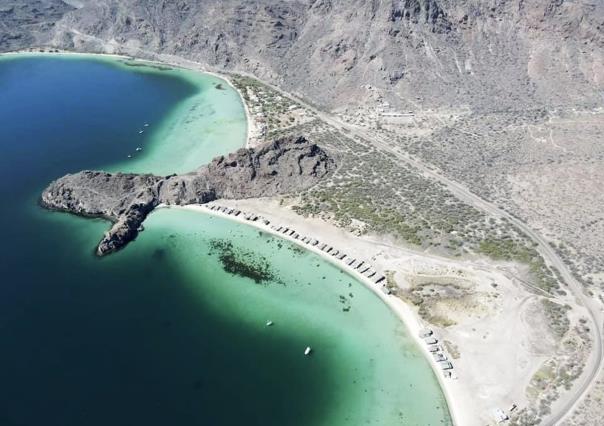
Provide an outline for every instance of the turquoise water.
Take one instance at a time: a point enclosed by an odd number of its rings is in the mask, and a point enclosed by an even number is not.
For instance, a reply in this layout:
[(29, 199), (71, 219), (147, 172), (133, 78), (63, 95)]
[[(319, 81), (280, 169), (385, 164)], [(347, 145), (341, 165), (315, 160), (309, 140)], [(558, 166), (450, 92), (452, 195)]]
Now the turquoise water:
[(132, 158), (104, 167), (109, 170), (143, 173), (151, 172), (162, 175), (189, 172), (208, 162), (214, 157), (232, 152), (244, 146), (246, 141), (247, 126), (244, 109), (238, 93), (223, 80), (208, 74), (200, 74), (192, 71), (179, 69), (174, 71), (164, 71), (163, 75), (176, 76), (195, 88), (195, 93), (183, 100), (157, 123), (145, 123), (139, 131), (143, 130), (142, 134), (137, 133), (138, 137), (142, 138), (140, 154), (135, 151)]
[[(6, 202), (0, 207), (3, 229), (0, 298), (0, 378), (0, 424), (13, 425), (297, 425), (449, 425), (444, 401), (433, 373), (393, 314), (363, 285), (320, 258), (252, 228), (207, 215), (181, 210), (158, 210), (150, 216), (140, 237), (123, 251), (103, 259), (93, 257), (93, 250), (108, 223), (44, 211), (36, 206), (37, 195), (50, 179), (85, 167), (167, 173), (190, 170), (214, 156), (242, 145), (245, 139), (245, 114), (236, 93), (225, 84), (222, 90), (216, 87), (220, 80), (183, 71), (131, 66), (109, 59), (35, 58), (0, 60), (0, 190)], [(263, 271), (267, 279), (259, 282), (228, 272), (229, 260)], [(310, 358), (302, 354), (308, 344), (315, 350)], [(142, 153), (132, 154), (137, 146), (143, 146)]]

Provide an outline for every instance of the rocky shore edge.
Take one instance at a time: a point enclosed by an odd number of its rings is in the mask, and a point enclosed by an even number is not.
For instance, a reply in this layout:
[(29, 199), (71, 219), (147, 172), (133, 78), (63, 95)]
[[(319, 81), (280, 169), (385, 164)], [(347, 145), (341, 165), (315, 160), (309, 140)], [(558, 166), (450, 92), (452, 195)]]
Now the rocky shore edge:
[(67, 212), (86, 217), (102, 217), (114, 223), (100, 241), (96, 250), (97, 256), (103, 256), (119, 250), (136, 238), (146, 217), (160, 204), (175, 205), (204, 204), (221, 198), (226, 199), (258, 198), (298, 192), (312, 187), (335, 170), (336, 162), (326, 151), (302, 136), (281, 138), (256, 148), (242, 148), (231, 154), (214, 158), (211, 162), (190, 173), (181, 175), (157, 176), (149, 174), (113, 173), (86, 170), (64, 176), (52, 182), (42, 193), (40, 199), (41, 206), (47, 209)]

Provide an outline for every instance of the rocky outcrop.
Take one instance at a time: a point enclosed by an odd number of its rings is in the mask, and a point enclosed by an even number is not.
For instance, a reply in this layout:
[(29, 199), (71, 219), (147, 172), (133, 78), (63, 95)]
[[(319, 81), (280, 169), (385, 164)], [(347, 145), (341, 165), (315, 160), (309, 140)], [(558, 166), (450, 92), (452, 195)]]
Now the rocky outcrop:
[(98, 245), (97, 254), (101, 256), (118, 250), (134, 239), (148, 214), (160, 204), (170, 204), (181, 205), (206, 203), (219, 198), (235, 199), (264, 197), (295, 192), (309, 188), (334, 170), (336, 164), (324, 150), (302, 137), (281, 139), (255, 149), (241, 149), (229, 155), (215, 158), (211, 163), (185, 175), (160, 176), (88, 171), (67, 175), (51, 183), (43, 192), (41, 198), (41, 205), (52, 210), (65, 211), (84, 216), (103, 217), (112, 221), (113, 225)]
[[(432, 109), (463, 105), (479, 111), (500, 111), (572, 104), (578, 100), (588, 105), (599, 105), (604, 84), (604, 1), (522, 0), (371, 0), (180, 0), (77, 0), (78, 9), (69, 9), (59, 0), (7, 0), (0, 7), (0, 51), (21, 48), (38, 43), (76, 51), (118, 53), (151, 59), (163, 59), (156, 54), (174, 55), (199, 62), (210, 69), (249, 73), (329, 109), (358, 104), (369, 105), (381, 97), (400, 111), (417, 108)], [(37, 3), (54, 6), (47, 9), (29, 6)], [(32, 25), (21, 16), (43, 24)]]
[(4, 1), (0, 2), (0, 50), (11, 50), (35, 45), (48, 43), (52, 31), (57, 22), (67, 13), (75, 9), (75, 8), (60, 0), (28, 0), (26, 1)]
[(114, 174), (92, 171), (83, 171), (78, 173), (66, 176), (51, 183), (43, 193), (41, 199), (41, 204), (45, 207), (56, 210), (67, 211), (78, 215), (96, 217), (103, 217), (115, 222), (112, 227), (105, 235), (98, 246), (97, 253), (101, 255), (117, 250), (136, 237), (138, 229), (146, 217), (159, 203), (159, 187), (165, 178), (147, 175), (123, 174)]
[(432, 0), (393, 0), (392, 8), (390, 16), (390, 21), (395, 22), (405, 20), (409, 21), (415, 24), (419, 24), (423, 23), (427, 24), (432, 32), (445, 33), (451, 30), (452, 26), (448, 20), (444, 11), (436, 1)]

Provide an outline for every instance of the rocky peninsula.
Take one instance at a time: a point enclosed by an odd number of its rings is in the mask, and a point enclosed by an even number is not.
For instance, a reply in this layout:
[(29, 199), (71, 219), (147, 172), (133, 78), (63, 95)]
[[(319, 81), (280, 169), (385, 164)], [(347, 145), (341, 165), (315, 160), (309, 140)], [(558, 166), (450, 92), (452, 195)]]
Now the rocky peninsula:
[(160, 204), (177, 205), (202, 204), (222, 198), (229, 199), (257, 198), (297, 192), (313, 186), (335, 170), (335, 162), (329, 154), (317, 145), (300, 136), (279, 139), (257, 148), (241, 149), (226, 156), (220, 156), (191, 173), (180, 175), (161, 176), (121, 173), (114, 174), (100, 171), (84, 171), (64, 176), (52, 182), (42, 193), (40, 203), (45, 208), (91, 217), (103, 217), (113, 222), (111, 229), (105, 233), (96, 250), (97, 255), (102, 256), (121, 249), (137, 236), (147, 215)]

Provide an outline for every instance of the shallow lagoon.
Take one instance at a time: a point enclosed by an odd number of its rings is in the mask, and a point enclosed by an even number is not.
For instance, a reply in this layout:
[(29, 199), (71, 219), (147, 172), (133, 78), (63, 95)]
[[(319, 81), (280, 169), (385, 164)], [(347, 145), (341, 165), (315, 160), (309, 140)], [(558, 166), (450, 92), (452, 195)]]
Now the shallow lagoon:
[[(2, 282), (0, 300), (1, 373), (0, 422), (9, 425), (130, 425), (134, 424), (289, 425), (432, 425), (449, 423), (444, 400), (432, 372), (395, 316), (368, 289), (329, 263), (288, 243), (243, 225), (190, 211), (158, 210), (147, 219), (144, 233), (123, 252), (98, 260), (92, 250), (108, 223), (43, 211), (36, 206), (37, 194), (51, 178), (87, 167), (164, 174), (187, 171), (215, 156), (243, 145), (245, 138), (245, 115), (237, 94), (217, 78), (184, 71), (131, 66), (113, 59), (35, 57), (0, 61), (0, 171), (2, 196), (15, 201), (0, 206), (5, 244), (0, 249)], [(260, 282), (225, 272), (225, 258), (264, 268), (270, 278)], [(311, 358), (302, 355), (307, 344), (315, 349)]]

